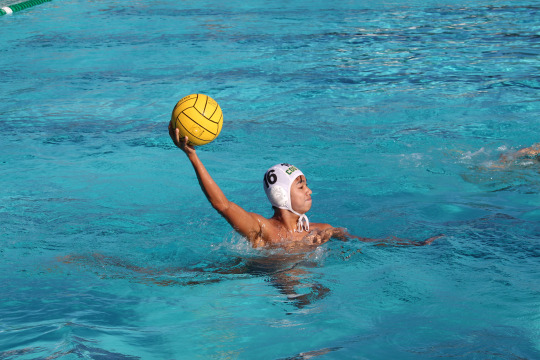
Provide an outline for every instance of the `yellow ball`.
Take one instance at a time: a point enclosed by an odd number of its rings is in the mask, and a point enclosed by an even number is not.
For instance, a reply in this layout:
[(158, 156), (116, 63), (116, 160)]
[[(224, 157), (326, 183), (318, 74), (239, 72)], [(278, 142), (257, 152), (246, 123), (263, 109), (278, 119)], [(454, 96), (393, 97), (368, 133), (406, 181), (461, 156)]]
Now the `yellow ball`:
[(181, 99), (176, 105), (172, 112), (171, 121), (172, 128), (178, 128), (182, 137), (187, 136), (191, 145), (204, 145), (214, 140), (219, 134), (221, 130), (223, 122), (223, 115), (220, 107), (217, 102), (207, 95), (199, 94), (192, 94)]

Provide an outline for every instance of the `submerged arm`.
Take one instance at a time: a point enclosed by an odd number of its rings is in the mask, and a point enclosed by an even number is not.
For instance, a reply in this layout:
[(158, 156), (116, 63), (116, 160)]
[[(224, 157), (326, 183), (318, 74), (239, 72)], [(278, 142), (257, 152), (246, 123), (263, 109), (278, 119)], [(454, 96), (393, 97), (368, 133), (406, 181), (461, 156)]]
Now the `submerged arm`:
[(529, 147), (521, 149), (517, 152), (518, 156), (527, 157), (536, 157), (540, 156), (540, 143), (536, 143)]

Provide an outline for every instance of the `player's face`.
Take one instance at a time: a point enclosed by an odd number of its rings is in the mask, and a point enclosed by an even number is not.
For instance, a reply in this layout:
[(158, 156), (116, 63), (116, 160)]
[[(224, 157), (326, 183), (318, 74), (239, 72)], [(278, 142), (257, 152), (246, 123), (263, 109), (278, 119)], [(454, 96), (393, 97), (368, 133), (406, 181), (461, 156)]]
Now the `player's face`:
[(306, 178), (302, 175), (295, 179), (295, 180), (291, 187), (291, 203), (292, 209), (296, 211), (301, 214), (308, 212), (311, 207), (312, 203), (311, 196), (312, 192), (307, 185)]

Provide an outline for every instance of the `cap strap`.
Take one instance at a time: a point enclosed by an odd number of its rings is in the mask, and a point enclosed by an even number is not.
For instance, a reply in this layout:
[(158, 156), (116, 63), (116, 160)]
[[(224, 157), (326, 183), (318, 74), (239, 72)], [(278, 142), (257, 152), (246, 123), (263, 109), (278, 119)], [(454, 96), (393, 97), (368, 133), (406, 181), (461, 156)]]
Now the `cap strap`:
[(305, 214), (301, 214), (297, 222), (297, 227), (296, 232), (301, 232), (305, 231), (308, 232), (309, 230), (309, 222), (308, 218)]

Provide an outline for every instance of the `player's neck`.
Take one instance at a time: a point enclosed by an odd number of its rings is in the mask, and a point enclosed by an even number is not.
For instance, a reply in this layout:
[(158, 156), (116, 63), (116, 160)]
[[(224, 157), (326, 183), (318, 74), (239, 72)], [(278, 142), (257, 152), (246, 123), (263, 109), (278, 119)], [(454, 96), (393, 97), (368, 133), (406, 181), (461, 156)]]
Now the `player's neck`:
[(282, 209), (275, 209), (273, 219), (277, 220), (287, 231), (292, 232), (297, 229), (297, 222), (299, 218), (299, 216), (295, 214), (288, 210)]

